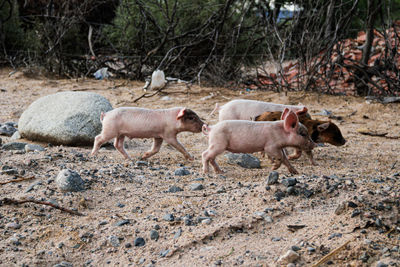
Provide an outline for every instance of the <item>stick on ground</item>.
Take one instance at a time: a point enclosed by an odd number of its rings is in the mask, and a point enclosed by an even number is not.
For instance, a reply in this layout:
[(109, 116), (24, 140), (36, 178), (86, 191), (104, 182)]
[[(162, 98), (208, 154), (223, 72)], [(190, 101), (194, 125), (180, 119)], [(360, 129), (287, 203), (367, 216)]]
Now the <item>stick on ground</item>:
[(33, 176), (31, 177), (21, 177), (17, 179), (7, 181), (3, 182), (0, 182), (0, 185), (2, 185), (10, 183), (14, 183), (22, 181), (30, 180), (36, 178)]
[(85, 215), (77, 211), (72, 210), (62, 207), (59, 206), (49, 202), (36, 200), (32, 199), (23, 199), (19, 200), (7, 198), (4, 198), (0, 200), (0, 205), (15, 205), (22, 204), (30, 202), (32, 203), (50, 206), (54, 208), (71, 214), (80, 216), (84, 216)]
[(325, 256), (320, 260), (316, 263), (311, 266), (313, 267), (317, 267), (326, 262), (330, 258), (336, 254), (346, 246), (352, 239), (350, 239), (347, 241), (339, 247), (334, 250)]

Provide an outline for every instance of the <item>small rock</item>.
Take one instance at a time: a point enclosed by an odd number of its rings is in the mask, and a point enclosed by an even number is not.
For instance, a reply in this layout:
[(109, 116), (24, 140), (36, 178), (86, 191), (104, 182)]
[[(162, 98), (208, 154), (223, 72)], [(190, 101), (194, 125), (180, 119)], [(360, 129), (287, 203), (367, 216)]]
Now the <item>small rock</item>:
[(184, 223), (186, 226), (190, 226), (193, 225), (193, 220), (191, 218), (185, 217), (184, 219)]
[(220, 260), (215, 261), (215, 263), (214, 264), (218, 266), (222, 265), (222, 260), (218, 259)]
[(222, 186), (222, 187), (217, 190), (217, 193), (226, 193), (226, 191), (225, 187)]
[(68, 169), (63, 169), (65, 170), (60, 171), (56, 178), (56, 183), (61, 190), (64, 191), (74, 192), (81, 191), (85, 189), (85, 184), (80, 175), (76, 172), (72, 170)]
[(284, 192), (280, 191), (276, 191), (278, 192), (275, 192), (274, 197), (275, 195), (276, 200), (279, 201), (286, 196)]
[(41, 151), (42, 151), (46, 150), (41, 146), (36, 144), (29, 144), (25, 145), (25, 152)]
[(25, 193), (27, 193), (31, 191), (38, 185), (42, 185), (42, 182), (40, 181), (36, 181), (38, 182), (35, 182), (28, 186), (26, 190), (25, 189)]
[(183, 176), (188, 175), (191, 173), (184, 167), (180, 168), (179, 168), (175, 170), (174, 174), (177, 176)]
[(68, 262), (63, 261), (63, 262), (53, 265), (53, 267), (73, 267), (73, 264)]
[(315, 251), (316, 249), (312, 247), (307, 247), (307, 251), (310, 253), (316, 252)]
[(120, 208), (124, 208), (125, 206), (125, 204), (121, 203), (120, 204), (119, 202), (115, 205)]
[(18, 170), (9, 166), (5, 165), (2, 167), (2, 171), (1, 169), (0, 174), (16, 175), (18, 174)]
[[(21, 139), (21, 135), (20, 135), (19, 131), (14, 132), (13, 134), (10, 138), (10, 140), (14, 141), (20, 139)], [(1, 141), (0, 143), (1, 145)]]
[(180, 227), (175, 234), (174, 237), (174, 239), (178, 239), (181, 235), (182, 234), (182, 230)]
[(160, 256), (162, 257), (166, 257), (170, 251), (169, 249), (165, 250), (164, 250), (160, 252)]
[(278, 263), (281, 264), (287, 264), (292, 263), (299, 259), (300, 257), (300, 255), (294, 251), (292, 250), (288, 250), (287, 252), (278, 259)]
[(10, 222), (12, 223), (8, 223), (6, 226), (7, 229), (19, 229), (21, 228), (21, 224), (14, 222)]
[(184, 191), (183, 189), (179, 187), (174, 185), (175, 186), (171, 186), (168, 190), (169, 193), (174, 193), (182, 191)]
[(355, 217), (361, 214), (361, 211), (357, 209), (356, 209), (352, 212), (351, 217), (351, 218)]
[(378, 261), (376, 265), (376, 267), (388, 267), (388, 264), (384, 263), (380, 261)]
[(250, 154), (236, 153), (228, 153), (224, 156), (227, 158), (229, 164), (235, 164), (240, 166), (244, 168), (250, 168), (248, 169), (255, 168), (261, 168), (260, 160), (254, 156)]
[(128, 242), (128, 243), (125, 244), (125, 248), (131, 248), (132, 246), (132, 244)]
[(287, 186), (286, 192), (290, 195), (295, 195), (296, 194), (296, 190), (294, 186), (289, 186), (288, 188)]
[(297, 183), (297, 179), (295, 178), (285, 178), (287, 179), (283, 179), (281, 183), (285, 186), (287, 187), (291, 186), (295, 186)]
[(324, 109), (322, 109), (321, 112), (320, 112), (315, 115), (327, 116), (331, 116), (332, 114), (332, 112), (328, 110)]
[(166, 214), (163, 216), (163, 220), (168, 221), (174, 221), (175, 219), (173, 215), (174, 214)]
[(6, 123), (7, 124), (3, 124), (1, 125), (0, 123), (0, 135), (2, 135), (9, 136), (9, 137), (13, 135), (17, 130), (15, 127)]
[(121, 220), (116, 223), (115, 222), (115, 226), (122, 226), (130, 223), (130, 220), (126, 219), (122, 220)]
[(354, 208), (358, 207), (359, 206), (355, 203), (351, 201), (348, 201), (347, 205), (349, 206), (347, 207)]
[(154, 230), (151, 230), (150, 233), (150, 239), (153, 240), (157, 241), (159, 237), (159, 235), (158, 231)]
[(135, 239), (134, 242), (134, 246), (139, 247), (146, 245), (145, 244), (145, 240), (141, 237), (139, 237)]
[(18, 238), (14, 236), (15, 237), (10, 237), (9, 239), (10, 243), (16, 246), (22, 245), (21, 244), (21, 243)]
[(330, 240), (336, 237), (340, 238), (341, 236), (342, 238), (342, 234), (340, 233), (335, 233), (331, 234), (328, 238), (328, 240)]
[(337, 215), (341, 215), (346, 209), (346, 207), (345, 203), (340, 203), (335, 210), (335, 214)]
[(197, 191), (205, 189), (204, 188), (204, 186), (202, 184), (198, 183), (194, 183), (190, 185), (190, 189), (193, 191)]
[(27, 145), (27, 143), (19, 142), (10, 142), (8, 143), (7, 143), (3, 145), (2, 145), (1, 149), (4, 150), (22, 150), (22, 151), (24, 150), (26, 145)]
[(308, 189), (304, 189), (303, 191), (303, 195), (307, 198), (309, 198), (315, 193), (313, 191)]
[(279, 178), (279, 173), (275, 171), (274, 171), (270, 172), (270, 173), (267, 179), (267, 185), (272, 185), (277, 183)]
[(291, 248), (292, 250), (296, 252), (297, 251), (301, 250), (301, 248), (295, 245), (294, 244)]
[(139, 166), (137, 167), (142, 166), (149, 166), (149, 163), (146, 161), (138, 161), (136, 162), (136, 166)]
[(118, 237), (112, 235), (111, 237), (110, 235), (108, 239), (110, 243), (113, 247), (118, 247), (120, 246), (120, 242)]
[(201, 223), (204, 224), (208, 225), (211, 224), (211, 219), (209, 218), (202, 220)]

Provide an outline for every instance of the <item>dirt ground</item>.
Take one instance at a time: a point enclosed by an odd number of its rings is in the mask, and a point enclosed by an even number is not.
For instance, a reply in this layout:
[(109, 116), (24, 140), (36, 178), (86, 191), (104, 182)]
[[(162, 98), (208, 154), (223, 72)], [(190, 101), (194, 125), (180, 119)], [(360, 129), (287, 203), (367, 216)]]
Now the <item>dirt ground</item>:
[[(216, 104), (239, 98), (252, 99), (288, 104), (305, 104), (314, 118), (328, 119), (316, 114), (325, 108), (343, 120), (332, 119), (340, 128), (348, 143), (341, 147), (328, 145), (314, 149), (314, 156), (319, 165), (312, 166), (305, 156), (292, 162), (300, 174), (291, 176), (284, 166), (279, 168), (279, 183), (267, 186), (266, 181), (272, 165), (262, 158), (262, 169), (246, 169), (228, 163), (222, 154), (216, 160), (226, 172), (222, 175), (202, 175), (201, 170), (201, 152), (207, 148), (207, 140), (202, 134), (180, 133), (179, 140), (196, 159), (192, 162), (186, 161), (180, 153), (164, 144), (160, 152), (146, 162), (137, 162), (141, 154), (151, 146), (151, 140), (137, 140), (127, 141), (128, 152), (135, 161), (126, 161), (116, 150), (109, 146), (101, 149), (94, 158), (89, 155), (91, 147), (51, 146), (41, 143), (46, 150), (42, 152), (17, 153), (0, 149), (0, 170), (8, 166), (17, 170), (19, 175), (9, 175), (0, 171), (0, 182), (12, 181), (16, 176), (35, 177), (31, 180), (0, 185), (1, 200), (5, 197), (17, 199), (31, 197), (37, 200), (52, 201), (65, 208), (76, 209), (86, 216), (75, 216), (47, 206), (30, 203), (19, 205), (0, 205), (0, 266), (52, 266), (59, 263), (77, 266), (278, 266), (288, 264), (277, 260), (294, 246), (299, 258), (290, 266), (376, 266), (380, 263), (400, 267), (399, 243), (400, 219), (399, 215), (400, 139), (362, 135), (357, 130), (388, 132), (387, 136), (396, 137), (400, 136), (400, 119), (399, 104), (382, 105), (357, 97), (320, 95), (313, 93), (280, 93), (199, 87), (195, 84), (189, 88), (179, 84), (169, 84), (166, 93), (132, 102), (142, 94), (143, 82), (116, 80), (109, 81), (61, 79), (49, 79), (40, 74), (26, 75), (20, 70), (9, 77), (10, 69), (1, 69), (0, 74), (0, 122), (17, 122), (23, 111), (35, 100), (46, 95), (67, 90), (96, 92), (107, 98), (114, 107), (131, 106), (158, 108), (186, 106), (194, 110), (211, 125), (217, 122), (217, 116), (208, 116)], [(73, 193), (60, 192), (54, 181), (59, 171), (65, 168), (76, 170), (86, 182), (86, 191)], [(282, 180), (290, 176), (298, 181), (293, 194), (286, 193), (287, 189)], [(184, 176), (175, 176), (174, 171), (184, 165), (191, 174)], [(145, 246), (134, 246), (134, 240), (140, 236), (145, 240)], [(196, 192), (190, 189), (194, 183), (201, 183), (205, 188)], [(172, 185), (180, 187), (184, 191), (168, 192)], [(152, 229), (159, 233), (159, 239), (150, 239)], [(163, 217), (171, 213), (175, 219), (167, 222)], [(8, 136), (0, 136), (4, 145), (11, 140)], [(279, 201), (279, 192), (285, 193)], [(325, 263), (318, 263), (325, 257)]]

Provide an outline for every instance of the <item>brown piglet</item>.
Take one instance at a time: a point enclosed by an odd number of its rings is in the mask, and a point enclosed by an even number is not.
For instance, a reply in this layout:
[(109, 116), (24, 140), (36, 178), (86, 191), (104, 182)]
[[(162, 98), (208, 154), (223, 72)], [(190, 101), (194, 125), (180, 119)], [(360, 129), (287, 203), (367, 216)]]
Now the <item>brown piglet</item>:
[(178, 107), (167, 109), (150, 109), (134, 107), (120, 107), (106, 113), (102, 113), (100, 119), (102, 122), (102, 132), (96, 136), (93, 148), (91, 155), (95, 155), (103, 143), (115, 138), (114, 147), (127, 159), (131, 159), (124, 148), (124, 138), (153, 138), (154, 140), (151, 150), (144, 153), (142, 157), (144, 159), (148, 158), (158, 152), (164, 140), (184, 155), (186, 159), (191, 160), (195, 159), (186, 150), (177, 139), (177, 134), (181, 132), (186, 131), (197, 133), (201, 132), (202, 127), (204, 123), (194, 111), (186, 108)]

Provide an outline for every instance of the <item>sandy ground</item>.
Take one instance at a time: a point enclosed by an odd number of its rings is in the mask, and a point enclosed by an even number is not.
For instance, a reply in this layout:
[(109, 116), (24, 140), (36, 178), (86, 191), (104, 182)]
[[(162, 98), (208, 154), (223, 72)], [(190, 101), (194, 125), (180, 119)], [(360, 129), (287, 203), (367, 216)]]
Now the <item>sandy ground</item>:
[[(394, 266), (400, 266), (399, 243), (399, 230), (400, 140), (362, 135), (356, 131), (361, 128), (386, 133), (390, 136), (400, 136), (400, 119), (399, 104), (368, 103), (362, 98), (343, 96), (326, 96), (313, 93), (278, 93), (201, 87), (194, 85), (190, 89), (178, 84), (170, 84), (163, 94), (132, 102), (142, 94), (142, 82), (115, 80), (111, 81), (52, 79), (39, 75), (27, 76), (19, 71), (9, 77), (9, 68), (0, 71), (0, 122), (17, 122), (23, 111), (35, 100), (45, 95), (68, 90), (96, 92), (106, 97), (114, 107), (135, 106), (155, 108), (179, 106), (186, 106), (194, 110), (210, 124), (216, 123), (218, 117), (208, 117), (215, 104), (238, 98), (254, 99), (289, 104), (304, 103), (313, 115), (325, 109), (344, 120), (333, 120), (340, 128), (347, 142), (343, 147), (325, 146), (314, 149), (314, 154), (319, 166), (311, 166), (305, 156), (292, 162), (301, 175), (290, 175), (284, 166), (278, 169), (280, 183), (266, 187), (266, 181), (272, 164), (262, 158), (263, 169), (246, 169), (228, 164), (222, 154), (217, 159), (225, 175), (202, 175), (201, 170), (201, 152), (207, 148), (207, 139), (200, 134), (182, 133), (178, 138), (196, 159), (192, 162), (186, 161), (180, 153), (166, 145), (144, 165), (136, 164), (141, 154), (151, 146), (151, 140), (134, 140), (126, 142), (128, 152), (135, 161), (127, 161), (112, 147), (102, 148), (94, 158), (89, 155), (91, 147), (73, 147), (41, 145), (47, 149), (42, 152), (18, 153), (0, 150), (0, 169), (9, 166), (19, 171), (19, 176), (28, 177), (34, 176), (33, 180), (0, 185), (1, 197), (19, 199), (30, 197), (38, 200), (53, 201), (64, 207), (77, 210), (86, 216), (75, 216), (50, 207), (31, 203), (14, 206), (0, 205), (0, 266), (52, 266), (63, 261), (78, 266), (286, 266), (277, 260), (294, 245), (299, 257), (291, 266), (312, 266), (325, 257), (327, 262), (319, 266), (376, 266), (379, 262)], [(77, 171), (86, 182), (87, 190), (75, 193), (62, 193), (53, 180), (63, 167)], [(297, 178), (296, 194), (287, 195), (278, 202), (276, 195), (281, 191), (286, 193), (286, 187), (280, 182), (287, 177)], [(190, 171), (190, 175), (176, 176), (173, 171), (184, 166)], [(16, 176), (0, 173), (0, 182), (12, 180)], [(134, 239), (143, 237), (146, 245), (139, 247), (134, 246)], [(205, 189), (198, 191), (190, 190), (193, 183), (201, 183)], [(172, 193), (167, 192), (174, 184), (184, 191)], [(159, 233), (158, 241), (150, 238), (151, 229)], [(172, 222), (162, 219), (167, 213), (176, 217)], [(3, 144), (9, 142), (9, 137), (1, 136)], [(126, 225), (116, 226), (122, 220), (128, 220)], [(314, 115), (317, 119), (328, 119), (322, 116)], [(26, 189), (36, 183), (31, 191)]]

